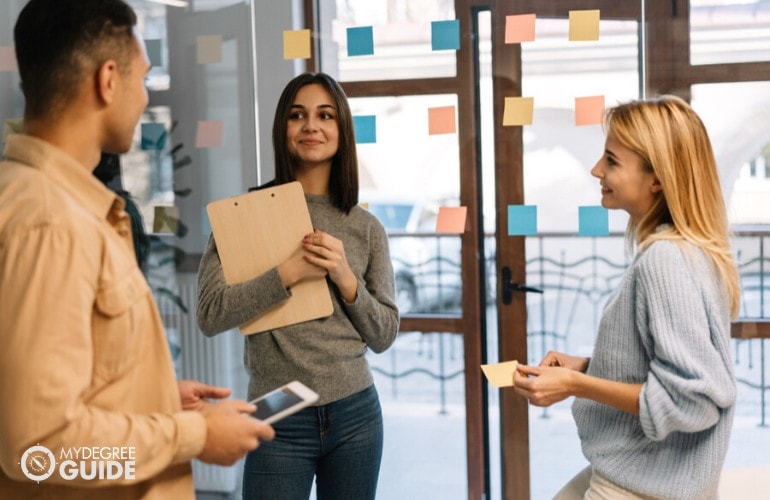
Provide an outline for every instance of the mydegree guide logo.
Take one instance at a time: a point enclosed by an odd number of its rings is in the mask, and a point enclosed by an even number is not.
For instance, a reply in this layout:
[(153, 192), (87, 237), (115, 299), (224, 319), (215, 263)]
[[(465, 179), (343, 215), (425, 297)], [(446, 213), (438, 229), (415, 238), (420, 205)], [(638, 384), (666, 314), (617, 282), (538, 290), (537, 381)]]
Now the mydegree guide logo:
[(38, 483), (51, 477), (57, 470), (57, 463), (59, 476), (66, 480), (82, 479), (87, 480), (102, 480), (135, 479), (135, 447), (73, 447), (60, 450), (58, 462), (54, 453), (46, 447), (38, 444), (27, 449), (23, 454), (20, 464), (23, 474), (29, 479)]

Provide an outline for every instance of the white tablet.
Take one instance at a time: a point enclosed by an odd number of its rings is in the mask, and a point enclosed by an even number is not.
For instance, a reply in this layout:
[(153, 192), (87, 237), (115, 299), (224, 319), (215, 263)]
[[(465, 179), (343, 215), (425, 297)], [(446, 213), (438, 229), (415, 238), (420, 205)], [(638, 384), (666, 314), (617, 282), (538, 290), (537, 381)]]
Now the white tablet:
[(251, 415), (257, 418), (271, 424), (308, 406), (318, 401), (319, 395), (299, 381), (293, 381), (249, 402), (257, 406), (257, 410)]

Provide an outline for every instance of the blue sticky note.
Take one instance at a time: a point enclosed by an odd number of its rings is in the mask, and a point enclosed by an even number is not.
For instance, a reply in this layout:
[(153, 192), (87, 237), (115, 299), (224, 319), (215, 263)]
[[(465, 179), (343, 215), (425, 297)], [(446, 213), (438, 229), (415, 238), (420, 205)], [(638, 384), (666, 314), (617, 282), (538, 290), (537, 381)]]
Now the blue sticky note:
[(147, 54), (152, 67), (162, 67), (162, 45), (160, 39), (149, 39), (144, 41)]
[(579, 206), (579, 236), (609, 236), (609, 219), (608, 210), (600, 206)]
[(530, 236), (537, 235), (537, 207), (533, 205), (508, 205), (508, 236)]
[(162, 150), (165, 145), (167, 134), (164, 125), (160, 123), (141, 123), (141, 150)]
[(359, 116), (353, 116), (354, 131), (357, 144), (376, 143), (376, 115), (361, 115)]
[(373, 35), (373, 29), (370, 25), (366, 27), (355, 27), (347, 28), (347, 36), (348, 56), (374, 55)]
[(450, 20), (448, 21), (435, 21), (431, 23), (431, 35), (432, 50), (460, 50), (460, 25), (459, 20)]

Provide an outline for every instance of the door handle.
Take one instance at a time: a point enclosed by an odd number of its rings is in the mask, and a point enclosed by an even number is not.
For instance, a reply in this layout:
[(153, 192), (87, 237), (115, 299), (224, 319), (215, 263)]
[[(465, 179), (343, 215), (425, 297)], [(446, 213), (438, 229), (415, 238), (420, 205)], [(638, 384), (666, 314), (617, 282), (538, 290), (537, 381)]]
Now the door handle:
[(502, 300), (504, 305), (509, 305), (512, 301), (513, 292), (522, 292), (526, 293), (529, 292), (542, 294), (544, 290), (513, 282), (511, 270), (507, 267), (502, 267)]

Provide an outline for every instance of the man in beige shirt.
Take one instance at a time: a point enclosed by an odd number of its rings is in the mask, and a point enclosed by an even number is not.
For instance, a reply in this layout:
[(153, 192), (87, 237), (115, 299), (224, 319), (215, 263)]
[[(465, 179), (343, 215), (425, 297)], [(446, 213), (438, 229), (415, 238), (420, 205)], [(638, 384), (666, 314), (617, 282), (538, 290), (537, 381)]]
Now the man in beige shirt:
[(150, 67), (141, 39), (135, 32), (136, 15), (122, 0), (31, 0), (20, 14), (15, 29), (17, 57), (25, 100), (25, 133), (9, 137), (0, 166), (0, 466), (0, 499), (194, 499), (190, 460), (195, 457), (205, 462), (229, 465), (257, 446), (260, 439), (272, 439), (272, 427), (249, 416), (255, 406), (235, 399), (206, 404), (206, 397), (224, 398), (228, 391), (189, 381), (177, 384), (157, 306), (134, 258), (129, 220), (122, 200), (91, 175), (103, 151), (119, 153), (130, 149), (134, 130), (148, 99), (143, 80)]

